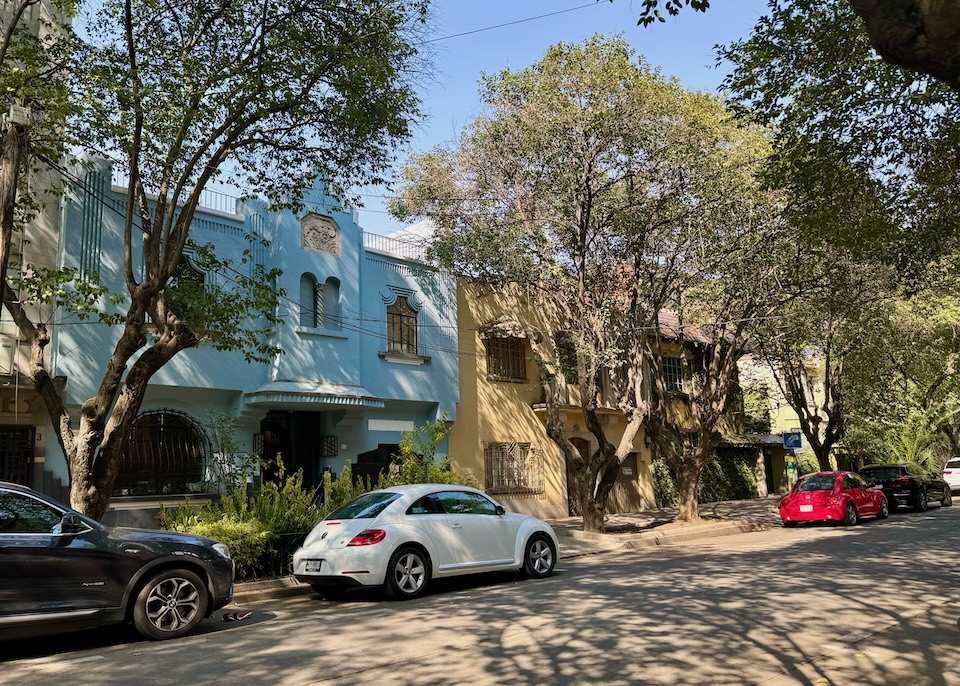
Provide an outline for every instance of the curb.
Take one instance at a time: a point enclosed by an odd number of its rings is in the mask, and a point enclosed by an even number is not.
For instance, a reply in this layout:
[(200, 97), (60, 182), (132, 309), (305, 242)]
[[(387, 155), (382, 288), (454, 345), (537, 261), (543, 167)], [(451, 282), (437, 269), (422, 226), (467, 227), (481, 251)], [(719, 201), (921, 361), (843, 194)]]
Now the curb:
[[(573, 551), (560, 555), (559, 559), (571, 559), (620, 550), (632, 550), (650, 547), (673, 545), (698, 540), (763, 530), (762, 526), (745, 521), (733, 520), (662, 531), (641, 532), (634, 534), (610, 534), (587, 532), (576, 530), (557, 531), (558, 539), (569, 538), (588, 545), (594, 549)], [(240, 605), (254, 601), (303, 595), (313, 592), (308, 584), (299, 582), (292, 576), (237, 583), (230, 605)]]
[(257, 600), (279, 598), (305, 594), (313, 591), (309, 585), (298, 581), (292, 576), (287, 576), (279, 578), (237, 583), (234, 587), (234, 595), (229, 605), (240, 604)]
[(680, 528), (631, 534), (609, 534), (569, 530), (562, 534), (579, 541), (591, 544), (604, 550), (626, 550), (675, 544), (709, 538), (744, 533), (761, 530), (759, 526), (746, 521), (736, 521), (719, 522)]

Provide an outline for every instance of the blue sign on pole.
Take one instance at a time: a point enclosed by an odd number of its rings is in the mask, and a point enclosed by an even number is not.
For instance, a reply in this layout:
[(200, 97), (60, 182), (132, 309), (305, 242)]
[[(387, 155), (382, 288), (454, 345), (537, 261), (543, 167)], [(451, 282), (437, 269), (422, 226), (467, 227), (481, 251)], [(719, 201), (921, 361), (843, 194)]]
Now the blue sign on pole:
[(792, 449), (801, 448), (801, 434), (798, 430), (797, 432), (785, 432), (782, 434), (783, 440), (783, 447), (787, 449)]

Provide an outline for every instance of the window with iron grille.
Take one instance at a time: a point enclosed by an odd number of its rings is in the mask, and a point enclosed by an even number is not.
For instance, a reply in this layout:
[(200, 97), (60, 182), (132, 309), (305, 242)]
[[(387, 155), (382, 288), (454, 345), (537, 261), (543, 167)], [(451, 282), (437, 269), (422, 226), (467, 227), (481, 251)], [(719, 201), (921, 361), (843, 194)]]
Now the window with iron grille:
[(509, 442), (511, 443), (487, 443), (484, 448), (485, 464), (485, 489), (489, 494), (540, 494), (544, 492), (543, 451), (539, 446), (529, 443)]
[(406, 297), (398, 296), (395, 302), (387, 307), (387, 334), (388, 352), (404, 353), (413, 355), (417, 355), (417, 312), (408, 303)]
[(683, 392), (683, 375), (680, 357), (662, 357), (662, 369), (665, 386), (668, 391)]
[(142, 414), (134, 422), (126, 449), (123, 453), (115, 485), (115, 495), (144, 495), (179, 494), (206, 490), (205, 479), (207, 444), (203, 431), (187, 416), (173, 411), (156, 411)]
[(486, 340), (487, 358), (487, 370), (488, 378), (493, 380), (523, 383), (527, 382), (525, 349), (523, 338), (492, 338)]

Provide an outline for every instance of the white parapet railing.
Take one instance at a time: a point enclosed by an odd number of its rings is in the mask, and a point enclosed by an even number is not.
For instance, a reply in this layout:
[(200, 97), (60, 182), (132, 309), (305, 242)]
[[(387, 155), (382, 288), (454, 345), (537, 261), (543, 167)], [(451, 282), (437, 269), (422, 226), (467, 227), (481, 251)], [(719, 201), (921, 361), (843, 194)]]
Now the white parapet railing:
[(385, 236), (363, 231), (363, 244), (365, 249), (389, 255), (397, 256), (405, 259), (424, 263), (428, 263), (428, 243), (425, 239), (421, 240), (411, 239), (403, 239), (390, 236)]
[[(200, 192), (199, 207), (208, 210), (231, 215), (238, 215), (237, 206), (239, 198), (229, 194), (205, 188)], [(129, 182), (129, 177), (124, 173), (114, 170), (112, 176), (111, 183), (115, 189), (126, 189)], [(151, 197), (156, 197), (156, 194), (151, 194)]]

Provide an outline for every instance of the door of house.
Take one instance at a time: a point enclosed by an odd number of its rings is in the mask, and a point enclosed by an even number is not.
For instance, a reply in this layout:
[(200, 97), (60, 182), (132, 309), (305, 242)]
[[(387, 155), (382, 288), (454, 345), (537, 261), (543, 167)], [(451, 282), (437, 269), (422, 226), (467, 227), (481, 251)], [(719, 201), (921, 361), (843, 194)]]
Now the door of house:
[(23, 485), (31, 486), (32, 465), (34, 456), (35, 428), (30, 426), (2, 426), (0, 430), (0, 481), (7, 481)]
[(766, 494), (772, 494), (776, 492), (776, 488), (774, 480), (772, 456), (770, 450), (764, 448), (763, 452), (764, 474), (765, 472)]
[(354, 483), (368, 483), (375, 488), (381, 474), (385, 474), (390, 466), (393, 455), (399, 453), (400, 448), (399, 444), (379, 444), (377, 449), (362, 453), (357, 455), (357, 460), (351, 467)]

